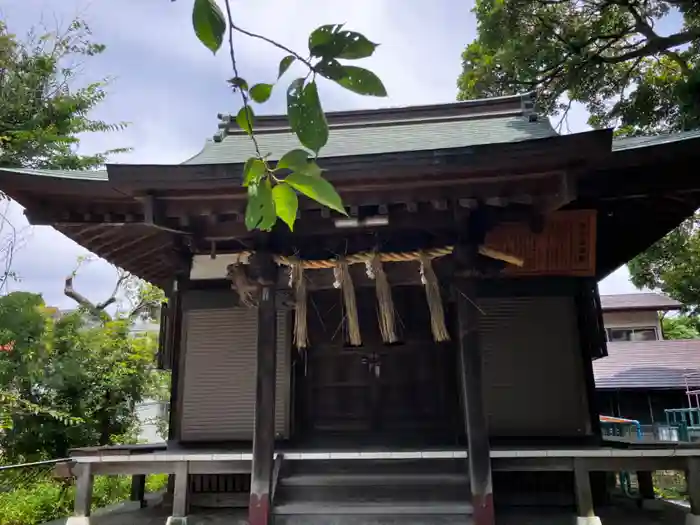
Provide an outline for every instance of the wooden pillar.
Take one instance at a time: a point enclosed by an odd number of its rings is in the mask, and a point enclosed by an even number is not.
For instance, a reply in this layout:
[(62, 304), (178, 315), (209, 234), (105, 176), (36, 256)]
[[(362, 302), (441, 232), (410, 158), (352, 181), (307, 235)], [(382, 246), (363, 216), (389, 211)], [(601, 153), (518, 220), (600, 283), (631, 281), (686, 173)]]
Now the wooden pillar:
[(459, 356), (460, 380), (468, 447), (468, 459), (472, 504), (474, 508), (474, 525), (494, 525), (495, 521), (493, 498), (492, 479), (488, 426), (484, 398), (482, 363), (478, 328), (479, 310), (475, 305), (476, 299), (476, 281), (472, 279), (462, 279), (456, 283), (456, 289), (459, 335)]
[(637, 475), (639, 495), (642, 501), (647, 500), (654, 500), (655, 498), (653, 479), (651, 471), (637, 471), (636, 475)]
[(258, 307), (257, 350), (255, 414), (253, 440), (253, 453), (249, 510), (249, 525), (266, 525), (270, 524), (271, 508), (271, 485), (274, 460), (275, 426), (276, 347), (277, 317), (275, 298), (276, 293), (275, 286), (277, 279), (277, 268), (270, 253), (258, 251), (251, 261), (251, 273), (257, 275), (260, 286)]
[(168, 435), (168, 443), (176, 443), (180, 440), (181, 430), (180, 426), (184, 373), (184, 361), (185, 353), (181, 343), (182, 326), (183, 322), (182, 297), (189, 280), (189, 276), (182, 274), (175, 279), (168, 303), (168, 318), (166, 336), (167, 353), (171, 356), (171, 388)]
[(92, 463), (82, 463), (77, 466), (78, 474), (76, 486), (74, 513), (76, 517), (86, 518), (91, 515), (92, 499), (94, 477), (92, 471)]
[(590, 474), (589, 470), (584, 467), (583, 461), (577, 458), (574, 462), (574, 472), (575, 490), (577, 513), (577, 523), (582, 524), (599, 524), (600, 520), (595, 514), (591, 485)]
[(686, 523), (689, 525), (700, 525), (700, 458), (696, 457), (689, 457), (687, 465), (686, 474), (687, 491), (690, 504), (690, 512)]
[(168, 525), (183, 525), (187, 523), (188, 503), (188, 492), (189, 470), (189, 464), (185, 460), (177, 464), (174, 479), (174, 489), (172, 507), (172, 515), (168, 521)]
[(145, 493), (146, 475), (140, 474), (138, 475), (133, 475), (132, 480), (130, 498), (131, 501), (136, 501), (140, 502), (141, 509), (146, 506)]
[(585, 389), (582, 394), (590, 416), (586, 429), (586, 433), (592, 445), (599, 445), (602, 441), (602, 431), (600, 422), (599, 393), (596, 391), (592, 360), (603, 355), (606, 343), (599, 292), (595, 280), (591, 279), (580, 280), (575, 298), (576, 313), (579, 336), (580, 352)]
[[(165, 332), (165, 349), (168, 356), (171, 370), (171, 390), (169, 404), (167, 445), (169, 449), (177, 447), (180, 441), (181, 433), (182, 395), (184, 387), (184, 370), (185, 350), (182, 346), (183, 316), (182, 306), (184, 293), (189, 282), (191, 259), (188, 261), (175, 277), (172, 288), (168, 297), (167, 312), (167, 324)], [(168, 478), (167, 491), (163, 501), (169, 502), (174, 495), (175, 476), (171, 474)]]

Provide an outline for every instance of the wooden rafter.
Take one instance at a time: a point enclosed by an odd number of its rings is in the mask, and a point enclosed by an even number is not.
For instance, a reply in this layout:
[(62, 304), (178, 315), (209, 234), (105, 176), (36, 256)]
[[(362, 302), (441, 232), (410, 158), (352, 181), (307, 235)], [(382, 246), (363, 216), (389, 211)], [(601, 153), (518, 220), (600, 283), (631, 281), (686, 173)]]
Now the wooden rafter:
[(131, 236), (126, 237), (128, 240), (121, 239), (121, 242), (110, 243), (107, 247), (103, 246), (99, 248), (99, 255), (104, 258), (120, 257), (124, 253), (136, 252), (137, 254), (141, 252), (142, 247), (146, 248), (151, 246), (158, 238), (162, 233), (158, 231), (153, 232), (149, 232), (139, 237), (135, 238)]

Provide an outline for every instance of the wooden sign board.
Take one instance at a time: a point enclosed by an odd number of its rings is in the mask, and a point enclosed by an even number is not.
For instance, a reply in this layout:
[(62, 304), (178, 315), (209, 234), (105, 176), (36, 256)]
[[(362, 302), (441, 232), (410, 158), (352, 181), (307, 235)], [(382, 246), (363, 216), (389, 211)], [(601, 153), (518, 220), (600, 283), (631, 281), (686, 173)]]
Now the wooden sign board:
[(547, 216), (543, 231), (539, 233), (533, 233), (527, 224), (520, 223), (504, 224), (487, 234), (486, 245), (524, 259), (524, 267), (509, 266), (504, 272), (505, 276), (595, 276), (596, 242), (596, 212), (592, 210), (572, 210), (555, 212)]

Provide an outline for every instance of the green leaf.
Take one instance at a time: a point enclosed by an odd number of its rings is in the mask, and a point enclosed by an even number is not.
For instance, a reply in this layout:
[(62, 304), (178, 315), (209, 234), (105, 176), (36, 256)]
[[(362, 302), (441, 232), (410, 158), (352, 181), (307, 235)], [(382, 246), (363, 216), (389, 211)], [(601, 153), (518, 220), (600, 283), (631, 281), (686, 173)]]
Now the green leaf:
[(252, 132), (254, 121), (254, 114), (252, 108), (249, 106), (244, 106), (238, 113), (236, 117), (236, 121), (239, 127), (245, 131), (250, 135)]
[(286, 177), (285, 182), (301, 193), (321, 204), (341, 213), (347, 215), (340, 197), (333, 186), (326, 180), (321, 177), (295, 172)]
[(214, 53), (219, 50), (222, 44), (227, 25), (223, 13), (217, 4), (215, 0), (195, 0), (193, 5), (192, 20), (195, 33), (201, 42)]
[(359, 94), (381, 97), (386, 97), (387, 93), (385, 88), (378, 76), (369, 70), (355, 66), (343, 66), (344, 76), (336, 82), (347, 89)]
[(260, 189), (259, 190), (260, 200), (262, 211), (262, 218), (258, 228), (264, 231), (268, 231), (272, 229), (277, 219), (277, 215), (275, 209), (275, 204), (272, 195), (272, 190), (270, 180), (267, 178), (259, 184)]
[(309, 154), (306, 150), (300, 149), (294, 149), (284, 154), (277, 163), (276, 169), (284, 169), (284, 168), (296, 171), (305, 168), (308, 163)]
[(246, 80), (241, 77), (235, 77), (228, 80), (228, 83), (232, 85), (232, 87), (244, 90), (244, 91), (248, 91), (248, 84)]
[(301, 173), (316, 177), (321, 177), (322, 171), (323, 171), (318, 165), (315, 161), (310, 161), (301, 169), (295, 170)]
[(337, 58), (348, 59), (359, 59), (369, 57), (372, 55), (378, 46), (378, 44), (372, 42), (360, 33), (351, 31), (342, 31), (335, 37), (343, 42), (344, 48), (342, 52), (336, 56)]
[(340, 31), (344, 24), (329, 24), (318, 27), (310, 34), (308, 43), (309, 51), (312, 56), (324, 56), (321, 52), (327, 49), (332, 40), (334, 35)]
[(283, 76), (295, 60), (295, 57), (292, 55), (288, 55), (281, 60), (279, 65), (278, 80)]
[(297, 136), (302, 145), (317, 153), (327, 143), (329, 134), (327, 121), (322, 109), (315, 81), (304, 85), (304, 78), (298, 78), (290, 84), (287, 95), (288, 117), (292, 130)]
[(248, 230), (252, 230), (256, 228), (263, 230), (270, 230), (276, 221), (275, 205), (272, 196), (271, 185), (269, 179), (264, 179), (255, 184), (248, 185), (248, 200), (245, 217), (245, 223)]
[(325, 59), (320, 61), (314, 66), (314, 70), (325, 78), (336, 81), (342, 78), (345, 74), (343, 65), (335, 59)]
[(352, 31), (346, 31), (342, 30), (343, 24), (333, 24), (322, 26), (313, 31), (309, 38), (309, 49), (311, 56), (327, 58), (359, 59), (371, 56), (374, 52), (378, 45), (372, 42), (360, 33)]
[(260, 184), (252, 184), (248, 186), (248, 199), (245, 216), (245, 222), (246, 228), (250, 231), (254, 230), (259, 224), (262, 218), (262, 211), (260, 201), (259, 190)]
[(388, 96), (386, 90), (380, 79), (372, 72), (366, 69), (355, 66), (348, 66), (340, 64), (337, 60), (329, 59), (318, 63), (315, 67), (316, 71), (323, 76), (334, 81), (349, 90), (362, 95), (366, 95), (382, 97)]
[(275, 207), (276, 215), (287, 224), (292, 232), (298, 208), (298, 198), (294, 190), (288, 185), (283, 182), (273, 187), (272, 191), (272, 195)]
[(273, 87), (273, 84), (264, 83), (260, 83), (251, 87), (249, 92), (251, 97), (255, 102), (260, 103), (264, 103), (270, 98)]
[(250, 157), (246, 162), (244, 166), (243, 177), (243, 186), (246, 187), (252, 184), (257, 184), (266, 171), (266, 167), (264, 161), (255, 157)]

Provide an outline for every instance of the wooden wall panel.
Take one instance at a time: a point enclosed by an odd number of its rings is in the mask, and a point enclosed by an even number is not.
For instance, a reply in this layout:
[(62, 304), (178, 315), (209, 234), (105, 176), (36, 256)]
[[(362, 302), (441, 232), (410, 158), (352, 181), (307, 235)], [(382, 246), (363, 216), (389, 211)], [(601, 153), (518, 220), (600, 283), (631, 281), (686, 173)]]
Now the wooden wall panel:
[(596, 255), (596, 216), (594, 210), (574, 210), (556, 212), (547, 216), (542, 233), (533, 233), (526, 223), (513, 223), (500, 225), (487, 235), (486, 245), (523, 258), (526, 264), (520, 268), (510, 266), (503, 273), (508, 276), (536, 276), (541, 275), (556, 276), (594, 276)]

